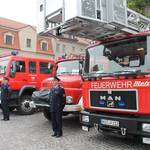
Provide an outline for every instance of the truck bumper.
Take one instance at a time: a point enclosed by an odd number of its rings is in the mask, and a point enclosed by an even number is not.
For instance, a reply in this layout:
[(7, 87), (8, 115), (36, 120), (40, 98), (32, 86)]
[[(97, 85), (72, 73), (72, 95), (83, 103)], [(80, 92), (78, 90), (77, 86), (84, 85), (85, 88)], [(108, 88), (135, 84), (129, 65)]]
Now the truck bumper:
[(69, 104), (71, 105), (65, 105), (65, 108), (62, 110), (65, 112), (80, 112), (82, 110), (81, 105), (77, 104), (75, 105)]
[[(75, 105), (65, 105), (65, 108), (62, 110), (65, 112), (70, 112), (68, 113), (75, 112), (80, 112), (82, 108), (81, 109), (81, 105), (77, 105), (79, 104)], [(49, 108), (50, 107), (49, 104), (45, 103), (39, 103), (33, 102), (32, 106), (30, 107), (37, 108)]]
[(117, 115), (111, 113), (109, 116), (107, 113), (100, 113), (102, 114), (96, 113), (90, 113), (86, 111), (82, 111), (80, 114), (80, 120), (82, 125), (82, 129), (88, 131), (91, 127), (95, 127), (98, 131), (103, 131), (108, 134), (121, 137), (139, 137), (140, 141), (141, 139), (143, 143), (150, 144), (150, 117), (148, 116), (143, 116)]

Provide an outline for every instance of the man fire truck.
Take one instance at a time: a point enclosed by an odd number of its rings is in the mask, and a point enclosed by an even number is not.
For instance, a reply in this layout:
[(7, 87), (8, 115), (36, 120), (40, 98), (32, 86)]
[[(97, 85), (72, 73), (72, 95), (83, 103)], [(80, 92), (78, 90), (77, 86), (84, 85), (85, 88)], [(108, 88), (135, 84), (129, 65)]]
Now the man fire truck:
[[(81, 108), (82, 92), (82, 82), (81, 73), (83, 66), (83, 55), (77, 55), (71, 54), (70, 57), (66, 58), (59, 59), (56, 63), (56, 76), (61, 80), (60, 83), (64, 88), (65, 89), (66, 97), (66, 104), (64, 110), (64, 115), (66, 115), (72, 113), (78, 113), (81, 111), (82, 107)], [(41, 108), (46, 119), (50, 120), (51, 118), (49, 110), (49, 104), (48, 100), (49, 96), (49, 92), (52, 86), (53, 86), (52, 82), (53, 78), (49, 78), (42, 81), (41, 90), (33, 92), (32, 97), (35, 107), (40, 108)]]
[(89, 130), (89, 128), (95, 126), (100, 131), (104, 131), (110, 134), (117, 134), (124, 137), (129, 135), (140, 137), (143, 143), (150, 144), (150, 111), (149, 107), (150, 79), (150, 37), (148, 32), (144, 33), (145, 30), (150, 30), (150, 20), (144, 16), (127, 8), (127, 0), (121, 0), (62, 0), (62, 4), (59, 2), (59, 10), (49, 9), (50, 5), (47, 0), (44, 4), (41, 0), (39, 5), (47, 8), (42, 11), (40, 11), (39, 16), (44, 19), (43, 23), (39, 25), (39, 32), (46, 35), (51, 34), (55, 34), (61, 37), (66, 37), (66, 35), (71, 35), (88, 39), (95, 41), (95, 45), (88, 48), (87, 47), (85, 59), (83, 89), (83, 106), (85, 110), (81, 114), (81, 122), (84, 130)]
[[(54, 71), (53, 67), (55, 63), (53, 60), (35, 58), (31, 58), (17, 55), (17, 51), (13, 51), (11, 55), (4, 55), (0, 56), (0, 85), (4, 77), (7, 77), (9, 80), (9, 84), (11, 88), (11, 95), (9, 103), (10, 109), (11, 110), (12, 110), (16, 108), (18, 109), (20, 114), (27, 115), (32, 114), (35, 110), (32, 106), (32, 101), (31, 96), (33, 92), (41, 87), (41, 82), (46, 78), (51, 77), (54, 75)], [(1, 101), (0, 99), (0, 103), (1, 105)]]

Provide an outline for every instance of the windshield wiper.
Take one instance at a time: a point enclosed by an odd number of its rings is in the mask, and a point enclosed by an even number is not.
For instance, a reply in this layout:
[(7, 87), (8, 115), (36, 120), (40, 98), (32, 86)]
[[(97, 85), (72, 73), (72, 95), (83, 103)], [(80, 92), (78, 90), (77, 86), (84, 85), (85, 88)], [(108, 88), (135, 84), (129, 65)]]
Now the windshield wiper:
[(99, 77), (112, 77), (114, 75), (111, 73), (100, 73), (96, 72), (98, 73), (94, 72), (92, 73), (84, 74), (83, 76), (87, 78), (89, 78), (96, 77), (94, 78)]
[(70, 72), (60, 72), (62, 73), (57, 73), (57, 75), (70, 74), (76, 74), (78, 73)]
[(142, 72), (141, 70), (122, 70), (124, 71), (119, 71), (113, 72), (113, 75), (133, 75), (146, 74), (150, 74), (150, 73), (146, 72)]

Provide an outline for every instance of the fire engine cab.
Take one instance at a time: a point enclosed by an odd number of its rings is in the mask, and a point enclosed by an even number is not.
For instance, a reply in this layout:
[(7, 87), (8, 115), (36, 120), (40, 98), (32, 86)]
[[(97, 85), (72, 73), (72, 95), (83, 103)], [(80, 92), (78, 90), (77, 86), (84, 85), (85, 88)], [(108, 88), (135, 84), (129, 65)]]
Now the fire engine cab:
[[(79, 113), (82, 109), (81, 103), (82, 99), (82, 80), (81, 73), (83, 66), (84, 55), (79, 55), (71, 54), (71, 55), (65, 58), (60, 59), (56, 61), (55, 74), (60, 80), (60, 85), (64, 88), (66, 96), (66, 104), (62, 114), (66, 115), (71, 113), (74, 114), (79, 114)], [(53, 85), (52, 80), (53, 80), (51, 77), (46, 79), (42, 82), (40, 90), (33, 92), (32, 97), (35, 107), (42, 109), (44, 115), (46, 119), (50, 120), (52, 118), (51, 117), (49, 109), (50, 105), (49, 104), (49, 93)]]
[(32, 107), (33, 102), (31, 98), (31, 96), (33, 92), (41, 87), (41, 82), (46, 78), (50, 77), (54, 75), (54, 71), (53, 66), (55, 66), (55, 62), (52, 60), (45, 59), (31, 58), (17, 55), (16, 51), (12, 52), (12, 55), (4, 55), (0, 57), (0, 84), (2, 81), (4, 76), (8, 77), (9, 79), (9, 84), (11, 88), (12, 92), (11, 91), (10, 106), (10, 110), (17, 108), (18, 111), (19, 109), (19, 113), (25, 115), (32, 114), (35, 110), (36, 109)]
[(61, 37), (66, 37), (66, 35), (71, 35), (88, 39), (91, 39), (95, 44), (87, 48), (86, 51), (83, 79), (84, 79), (82, 88), (83, 90), (83, 105), (84, 111), (81, 112), (81, 123), (84, 130), (89, 131), (90, 127), (95, 127), (99, 131), (114, 135), (119, 135), (123, 137), (133, 136), (139, 138), (144, 143), (150, 144), (150, 111), (149, 107), (150, 103), (149, 101), (150, 85), (150, 33), (145, 31), (150, 30), (150, 19), (138, 13), (127, 8), (127, 1), (125, 0), (62, 0), (62, 4), (59, 2), (59, 9), (55, 10), (50, 8), (48, 0), (43, 3), (40, 0), (39, 6), (47, 7), (44, 11), (40, 11), (39, 16), (45, 21), (39, 25), (39, 32), (45, 35), (54, 34)]

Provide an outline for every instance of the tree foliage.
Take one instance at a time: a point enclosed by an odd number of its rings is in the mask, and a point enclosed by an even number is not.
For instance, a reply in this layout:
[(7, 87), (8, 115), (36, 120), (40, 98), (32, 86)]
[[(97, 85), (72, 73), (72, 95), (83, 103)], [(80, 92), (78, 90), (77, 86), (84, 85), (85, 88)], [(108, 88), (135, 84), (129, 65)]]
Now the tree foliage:
[(148, 13), (145, 12), (145, 8), (146, 6), (150, 6), (150, 0), (127, 0), (128, 2), (128, 6), (129, 8), (138, 12), (148, 17), (150, 17), (150, 12)]

